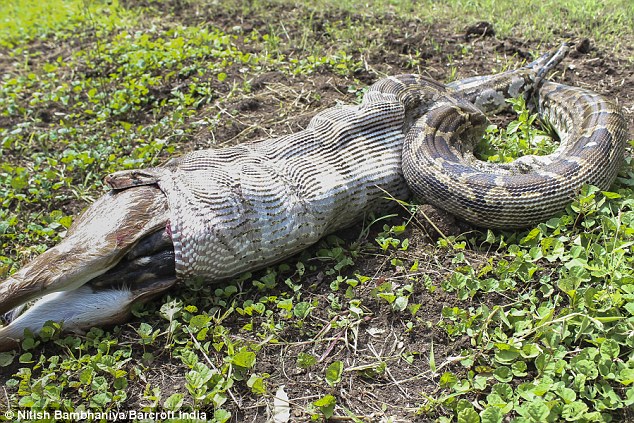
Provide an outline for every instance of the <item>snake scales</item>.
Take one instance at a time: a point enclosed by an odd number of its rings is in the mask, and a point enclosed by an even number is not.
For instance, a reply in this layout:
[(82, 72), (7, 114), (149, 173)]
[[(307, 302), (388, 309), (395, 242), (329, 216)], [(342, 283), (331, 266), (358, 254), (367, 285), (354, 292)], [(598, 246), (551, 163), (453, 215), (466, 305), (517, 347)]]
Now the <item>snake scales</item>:
[(476, 225), (494, 228), (521, 228), (546, 219), (562, 209), (576, 197), (584, 184), (592, 184), (606, 191), (615, 179), (623, 161), (627, 131), (625, 120), (618, 107), (604, 97), (587, 90), (544, 81), (536, 94), (540, 116), (557, 128), (560, 144), (555, 152), (547, 156), (525, 156), (509, 164), (499, 165), (478, 161), (473, 155), (473, 148), (486, 121), (478, 109), (469, 106), (460, 108), (449, 104), (439, 106), (438, 113), (431, 113), (418, 120), (407, 134), (403, 155), (403, 170), (409, 185), (417, 196)]
[[(396, 204), (386, 196), (404, 200), (414, 194), (475, 224), (492, 227), (520, 227), (542, 219), (562, 209), (586, 182), (606, 189), (613, 181), (625, 154), (626, 125), (620, 110), (607, 99), (589, 91), (542, 81), (544, 76), (565, 56), (566, 46), (520, 69), (496, 75), (462, 80), (448, 86), (413, 74), (381, 79), (368, 90), (359, 106), (338, 106), (316, 115), (305, 130), (288, 136), (221, 149), (193, 152), (157, 168), (118, 172), (105, 179), (114, 190), (99, 200), (82, 215), (63, 242), (47, 251), (0, 285), (0, 314), (47, 293), (34, 307), (0, 330), (0, 348), (8, 348), (26, 327), (36, 330), (48, 319), (66, 320), (72, 330), (122, 318), (133, 302), (169, 288), (178, 277), (216, 281), (262, 267), (293, 255), (327, 234), (348, 226), (370, 212), (382, 213)], [(553, 156), (518, 160), (515, 164), (497, 167), (474, 160), (472, 145), (485, 123), (484, 114), (498, 111), (506, 105), (504, 99), (521, 95), (537, 98), (539, 113), (556, 127), (563, 143)], [(97, 305), (97, 311), (59, 311), (75, 303)]]

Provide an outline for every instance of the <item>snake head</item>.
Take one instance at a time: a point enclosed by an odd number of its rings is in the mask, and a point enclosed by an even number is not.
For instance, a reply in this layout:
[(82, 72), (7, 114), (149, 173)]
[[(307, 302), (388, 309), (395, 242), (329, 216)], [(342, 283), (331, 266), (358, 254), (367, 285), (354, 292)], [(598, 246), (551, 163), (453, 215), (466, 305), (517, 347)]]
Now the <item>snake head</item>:
[(526, 66), (527, 69), (536, 70), (533, 88), (534, 91), (538, 90), (548, 73), (552, 71), (568, 54), (570, 47), (569, 43), (563, 43), (559, 48), (544, 54), (534, 61)]

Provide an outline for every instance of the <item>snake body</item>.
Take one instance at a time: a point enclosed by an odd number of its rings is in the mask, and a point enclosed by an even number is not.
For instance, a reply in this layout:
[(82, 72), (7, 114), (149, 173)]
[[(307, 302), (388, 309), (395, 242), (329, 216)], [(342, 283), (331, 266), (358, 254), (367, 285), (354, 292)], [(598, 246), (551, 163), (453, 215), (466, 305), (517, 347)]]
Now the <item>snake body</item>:
[[(540, 76), (564, 57), (561, 50), (520, 69), (493, 76), (464, 80), (448, 87), (417, 75), (404, 75), (384, 78), (371, 86), (359, 106), (339, 106), (317, 114), (304, 131), (283, 137), (223, 149), (195, 151), (157, 168), (117, 173), (106, 179), (113, 188), (122, 189), (141, 184), (157, 184), (167, 196), (177, 275), (185, 278), (196, 277), (217, 280), (262, 267), (290, 256), (312, 244), (325, 235), (348, 226), (370, 212), (382, 213), (396, 204), (386, 196), (406, 201), (413, 192), (421, 201), (432, 203), (477, 225), (498, 228), (522, 227), (548, 217), (564, 208), (587, 182), (608, 189), (623, 161), (626, 132), (625, 121), (619, 109), (605, 97), (584, 90), (541, 81)], [(505, 167), (476, 161), (470, 139), (479, 138), (479, 130), (486, 122), (484, 115), (507, 106), (505, 98), (534, 95), (538, 100), (538, 111), (558, 129), (562, 142), (561, 147), (550, 156), (525, 158)]]
[(382, 80), (370, 88), (359, 106), (342, 106), (330, 109), (316, 115), (305, 130), (288, 136), (216, 150), (197, 151), (174, 160), (161, 167), (136, 171), (126, 171), (108, 176), (107, 181), (114, 188), (123, 189), (142, 184), (157, 184), (166, 195), (170, 211), (170, 227), (175, 253), (176, 272), (184, 278), (200, 277), (210, 280), (218, 280), (267, 265), (302, 250), (327, 234), (350, 225), (369, 212), (383, 212), (393, 207), (394, 202), (386, 199), (387, 193), (398, 199), (406, 199), (410, 192), (401, 171), (401, 153), (406, 131), (406, 112), (418, 107), (415, 103), (424, 102), (420, 107), (427, 108), (445, 95), (447, 90), (443, 85), (413, 75)]
[(479, 134), (473, 129), (484, 121), (480, 111), (470, 106), (443, 105), (418, 120), (408, 133), (403, 152), (403, 172), (415, 195), (476, 225), (493, 228), (521, 228), (547, 219), (573, 201), (584, 184), (592, 184), (606, 191), (615, 179), (624, 159), (627, 130), (625, 120), (619, 108), (606, 98), (591, 91), (545, 81), (536, 94), (538, 104), (537, 108), (541, 118), (555, 127), (560, 139), (560, 145), (554, 153), (546, 156), (524, 156), (510, 164), (498, 165), (478, 161), (473, 155), (473, 146)]
[[(226, 148), (191, 152), (160, 167), (118, 172), (105, 178), (113, 190), (90, 207), (71, 229), (67, 238), (0, 284), (0, 314), (44, 294), (35, 306), (0, 330), (0, 349), (10, 348), (26, 327), (37, 332), (44, 320), (72, 320), (74, 330), (122, 317), (133, 302), (166, 290), (178, 279), (195, 278), (217, 281), (285, 259), (332, 232), (344, 228), (371, 212), (382, 213), (414, 194), (477, 225), (497, 227), (524, 226), (562, 209), (586, 182), (606, 189), (613, 181), (622, 161), (627, 132), (623, 115), (608, 99), (588, 91), (543, 81), (543, 76), (563, 58), (565, 47), (522, 68), (497, 75), (466, 79), (447, 86), (414, 74), (383, 78), (370, 87), (359, 106), (338, 106), (315, 115), (305, 130), (288, 136)], [(485, 123), (484, 114), (503, 109), (507, 97), (537, 97), (539, 112), (557, 128), (563, 144), (552, 157), (525, 159), (500, 168), (474, 160), (470, 142)], [(99, 313), (87, 312), (79, 307), (68, 309), (68, 303), (97, 302)], [(89, 241), (99, 232), (99, 242)]]

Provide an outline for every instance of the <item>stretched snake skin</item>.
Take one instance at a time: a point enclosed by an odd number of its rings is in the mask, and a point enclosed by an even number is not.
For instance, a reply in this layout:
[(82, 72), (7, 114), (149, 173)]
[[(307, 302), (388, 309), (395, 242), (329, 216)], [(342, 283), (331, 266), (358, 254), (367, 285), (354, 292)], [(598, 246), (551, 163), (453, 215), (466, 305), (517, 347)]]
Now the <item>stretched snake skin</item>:
[(382, 80), (370, 88), (359, 106), (341, 106), (327, 110), (315, 116), (305, 130), (288, 136), (216, 150), (197, 151), (171, 161), (164, 166), (140, 171), (126, 171), (110, 175), (106, 180), (113, 188), (120, 189), (143, 184), (157, 184), (167, 196), (170, 213), (170, 228), (175, 254), (176, 271), (179, 276), (218, 280), (266, 265), (289, 256), (314, 243), (326, 234), (348, 226), (370, 212), (383, 212), (393, 207), (394, 202), (386, 199), (387, 193), (399, 199), (406, 199), (410, 193), (401, 171), (401, 152), (407, 127), (406, 114), (418, 108), (427, 109), (447, 94), (446, 88), (437, 82), (410, 75)]

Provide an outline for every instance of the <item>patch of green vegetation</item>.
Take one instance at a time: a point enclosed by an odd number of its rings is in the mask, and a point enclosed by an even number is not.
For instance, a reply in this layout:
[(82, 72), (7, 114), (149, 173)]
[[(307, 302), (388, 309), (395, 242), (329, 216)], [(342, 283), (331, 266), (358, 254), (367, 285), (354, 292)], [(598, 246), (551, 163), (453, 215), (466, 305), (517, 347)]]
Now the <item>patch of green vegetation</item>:
[(77, 35), (76, 30), (87, 26), (100, 29), (94, 36), (104, 36), (104, 31), (111, 31), (120, 27), (133, 24), (137, 16), (131, 10), (119, 7), (118, 0), (103, 1), (99, 0), (52, 0), (48, 1), (26, 0), (2, 0), (2, 17), (0, 21), (0, 46), (15, 49), (12, 56), (17, 57), (24, 51), (18, 47), (27, 45), (35, 40), (42, 40), (51, 37), (61, 41)]
[(489, 125), (485, 135), (476, 147), (476, 155), (482, 160), (497, 163), (509, 163), (521, 156), (528, 155), (545, 155), (553, 153), (557, 146), (552, 137), (551, 133), (537, 127), (537, 114), (532, 113), (526, 105), (523, 97), (508, 100), (517, 116), (515, 120), (509, 123), (506, 128), (499, 129), (497, 125)]
[(471, 338), (471, 349), (463, 351), (460, 362), (467, 373), (444, 372), (439, 382), (448, 390), (444, 396), (429, 401), (423, 408), (441, 405), (451, 407), (459, 418), (471, 419), (478, 415), (484, 421), (497, 421), (512, 412), (518, 417), (513, 421), (610, 421), (614, 410), (631, 407), (634, 402), (634, 365), (632, 330), (634, 326), (633, 294), (634, 268), (629, 252), (634, 231), (629, 222), (634, 215), (631, 188), (622, 188), (615, 192), (604, 192), (590, 186), (571, 206), (567, 214), (539, 225), (514, 242), (505, 240), (503, 235), (468, 241), (496, 245), (500, 252), (483, 265), (473, 267), (463, 256), (459, 261), (461, 265), (442, 288), (464, 299), (478, 297), (484, 293), (517, 291), (515, 298), (504, 297), (500, 304), (444, 308), (441, 324), (452, 338), (467, 335)]
[[(437, 286), (415, 277), (414, 284), (423, 284), (432, 292), (442, 291), (454, 294), (457, 301), (467, 301), (466, 305), (444, 306), (438, 325), (454, 340), (469, 338), (469, 347), (452, 359), (461, 363), (455, 370), (436, 372), (433, 347), (430, 351), (430, 368), (441, 389), (439, 394), (425, 397), (418, 412), (425, 415), (451, 410), (451, 416), (439, 417), (439, 421), (499, 422), (512, 417), (514, 422), (570, 421), (599, 422), (613, 421), (618, 412), (634, 406), (634, 262), (630, 248), (634, 241), (634, 208), (631, 178), (633, 169), (629, 160), (615, 192), (601, 191), (592, 186), (586, 187), (565, 213), (524, 233), (498, 234), (491, 232), (439, 239), (437, 256), (452, 257), (452, 273)], [(390, 281), (378, 287), (379, 297), (393, 305), (400, 298), (402, 306), (391, 308), (395, 312), (404, 312), (412, 285)], [(393, 238), (394, 230), (387, 227), (389, 237), (377, 239), (382, 248), (392, 252), (391, 262), (415, 270), (419, 261), (405, 260), (400, 252), (408, 238)], [(488, 259), (477, 256), (471, 261), (467, 252), (475, 250), (488, 251)], [(399, 293), (392, 292), (394, 285), (401, 287)]]
[[(13, 124), (0, 127), (0, 190), (3, 207), (8, 210), (0, 216), (0, 232), (5, 250), (16, 251), (18, 243), (36, 244), (38, 250), (59, 240), (59, 234), (67, 228), (70, 217), (58, 209), (70, 201), (91, 202), (102, 188), (103, 175), (117, 170), (155, 165), (176, 151), (182, 140), (202, 126), (213, 130), (223, 109), (217, 106), (225, 100), (250, 90), (248, 80), (227, 80), (229, 73), (259, 73), (275, 68), (289, 74), (310, 74), (324, 67), (340, 74), (348, 74), (359, 67), (358, 61), (343, 52), (328, 56), (311, 55), (300, 59), (289, 57), (272, 48), (274, 36), (254, 30), (247, 34), (228, 34), (214, 27), (171, 25), (140, 27), (138, 21), (126, 19), (132, 12), (113, 3), (106, 8), (87, 6), (82, 9), (72, 2), (61, 9), (74, 11), (76, 19), (60, 20), (66, 31), (56, 31), (55, 21), (40, 21), (47, 13), (47, 5), (35, 16), (27, 15), (44, 40), (52, 30), (56, 36), (71, 36), (76, 32), (96, 32), (97, 38), (75, 46), (50, 60), (5, 70), (0, 88), (0, 116)], [(33, 230), (24, 223), (33, 220), (20, 218), (20, 212), (31, 204), (46, 202), (53, 208), (53, 219), (63, 219), (63, 225), (56, 223), (46, 231)], [(14, 270), (14, 254), (1, 254), (0, 276)], [(206, 116), (188, 126), (202, 108), (209, 107), (210, 102), (217, 105)], [(7, 32), (26, 42), (29, 37), (8, 26)], [(118, 17), (106, 31), (99, 31), (104, 19)], [(12, 13), (26, 13), (18, 3), (12, 3)], [(253, 47), (263, 54), (255, 55), (247, 51)], [(21, 46), (12, 50), (13, 54), (23, 50)], [(32, 53), (24, 46), (26, 56)]]
[(467, 26), (479, 21), (486, 21), (492, 23), (497, 35), (502, 38), (509, 37), (521, 34), (523, 38), (545, 42), (551, 42), (558, 34), (565, 33), (575, 37), (591, 38), (604, 49), (627, 50), (627, 41), (622, 40), (623, 34), (631, 35), (631, 30), (634, 25), (634, 4), (628, 0), (610, 0), (606, 1), (594, 0), (547, 0), (526, 7), (518, 7), (517, 2), (493, 0), (453, 0), (441, 2), (430, 0), (426, 1), (408, 2), (388, 0), (376, 0), (364, 2), (362, 8), (357, 0), (334, 1), (326, 0), (330, 8), (341, 8), (356, 13), (380, 12), (395, 13), (401, 16), (417, 19), (436, 24), (440, 21), (448, 21), (459, 33)]

